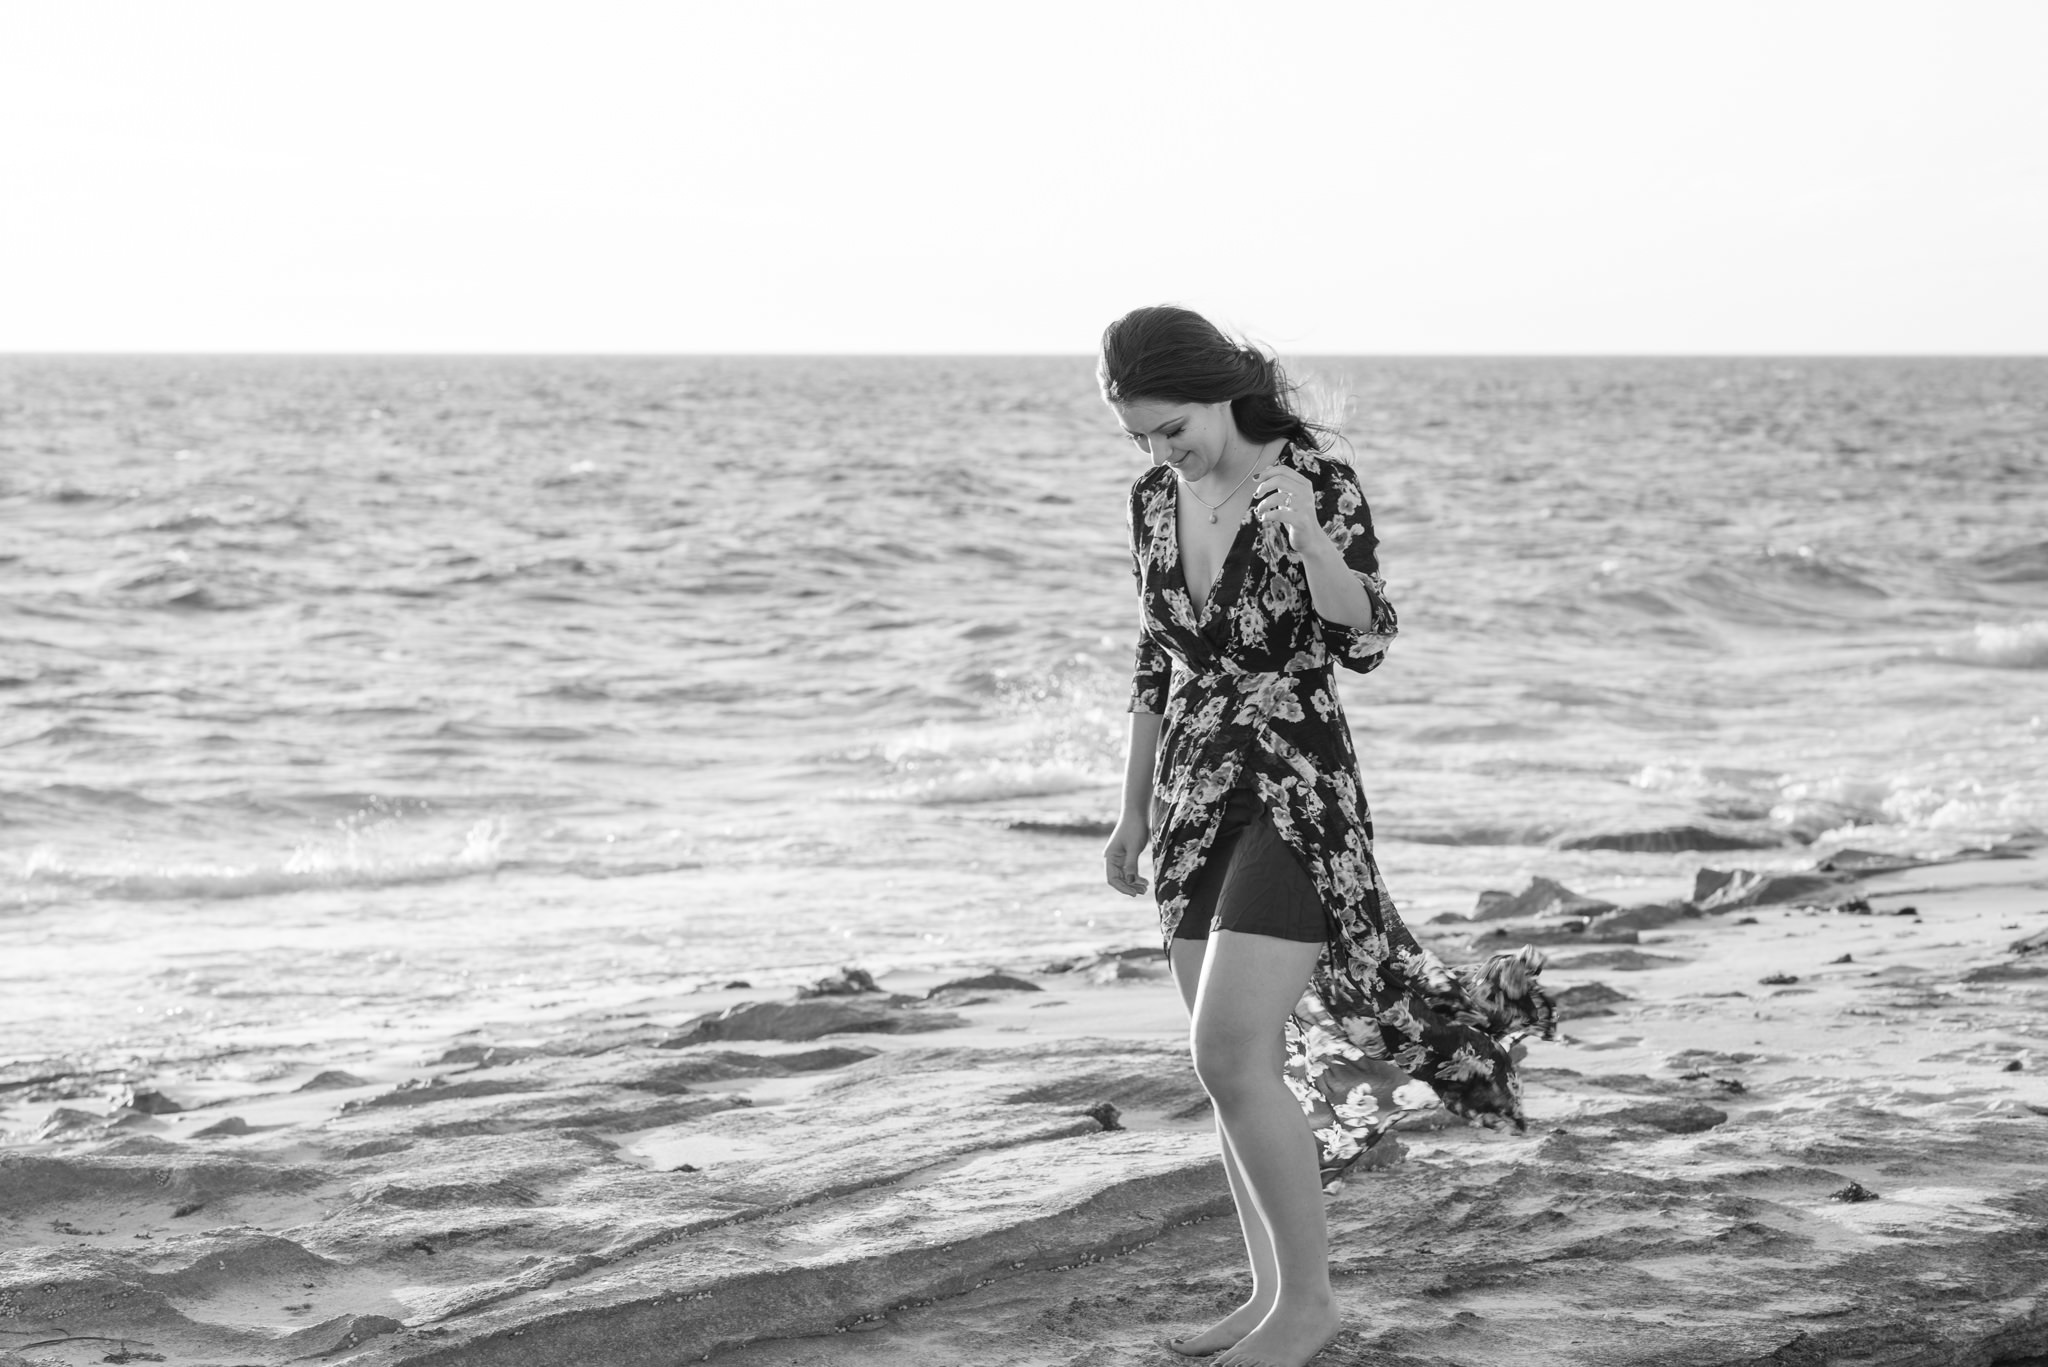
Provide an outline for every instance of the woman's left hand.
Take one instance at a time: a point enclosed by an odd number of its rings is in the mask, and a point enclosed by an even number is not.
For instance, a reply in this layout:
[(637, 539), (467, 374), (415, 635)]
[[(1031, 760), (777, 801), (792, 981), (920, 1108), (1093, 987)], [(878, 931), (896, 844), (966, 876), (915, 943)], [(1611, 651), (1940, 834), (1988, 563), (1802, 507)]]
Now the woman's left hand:
[(1275, 522), (1286, 528), (1290, 548), (1297, 557), (1316, 548), (1318, 542), (1328, 542), (1328, 537), (1317, 519), (1314, 488), (1306, 476), (1296, 470), (1283, 466), (1274, 466), (1262, 473), (1255, 488), (1254, 509), (1262, 525)]

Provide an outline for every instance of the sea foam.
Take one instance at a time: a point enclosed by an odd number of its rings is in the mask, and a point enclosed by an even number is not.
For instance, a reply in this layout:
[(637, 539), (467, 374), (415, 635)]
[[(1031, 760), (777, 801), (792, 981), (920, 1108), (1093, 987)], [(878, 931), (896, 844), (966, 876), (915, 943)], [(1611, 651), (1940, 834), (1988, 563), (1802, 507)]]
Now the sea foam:
[(1936, 648), (1940, 657), (1964, 664), (2007, 669), (2048, 669), (2048, 620), (2005, 624), (1978, 623), (1968, 636)]

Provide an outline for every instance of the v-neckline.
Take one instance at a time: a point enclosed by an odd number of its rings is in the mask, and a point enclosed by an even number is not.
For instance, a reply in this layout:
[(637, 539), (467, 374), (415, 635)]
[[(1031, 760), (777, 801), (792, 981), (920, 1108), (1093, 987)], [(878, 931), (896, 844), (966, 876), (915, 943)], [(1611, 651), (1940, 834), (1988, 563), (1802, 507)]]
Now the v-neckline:
[(1253, 523), (1253, 508), (1248, 504), (1238, 523), (1231, 542), (1219, 563), (1201, 603), (1195, 604), (1192, 598), (1192, 581), (1187, 573), (1179, 527), (1179, 496), (1183, 491), (1176, 476), (1172, 489), (1175, 501), (1171, 520), (1171, 534), (1173, 538), (1173, 565), (1183, 590), (1190, 595), (1190, 606), (1195, 608), (1197, 627), (1203, 626), (1209, 621), (1234, 563), (1238, 561), (1245, 539), (1246, 528)]
[[(1190, 607), (1195, 609), (1197, 630), (1204, 628), (1213, 616), (1218, 601), (1228, 583), (1231, 570), (1247, 552), (1245, 534), (1247, 526), (1255, 526), (1254, 510), (1255, 500), (1245, 508), (1228, 549), (1218, 566), (1201, 605), (1195, 605), (1192, 598), (1192, 584), (1186, 572), (1179, 527), (1179, 499), (1182, 489), (1177, 476), (1171, 476), (1169, 488), (1173, 496), (1172, 515), (1169, 520), (1173, 540), (1171, 564), (1183, 591), (1189, 595)], [(1270, 469), (1286, 464), (1293, 447), (1289, 441), (1273, 456)]]

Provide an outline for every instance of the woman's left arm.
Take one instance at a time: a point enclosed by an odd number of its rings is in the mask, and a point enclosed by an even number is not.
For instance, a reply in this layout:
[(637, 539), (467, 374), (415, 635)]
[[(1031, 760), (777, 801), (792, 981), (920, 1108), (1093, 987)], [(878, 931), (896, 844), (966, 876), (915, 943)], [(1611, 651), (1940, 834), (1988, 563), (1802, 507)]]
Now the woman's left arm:
[(1323, 620), (1325, 639), (1333, 654), (1354, 670), (1375, 667), (1399, 625), (1396, 613), (1384, 595), (1369, 512), (1354, 475), (1345, 465), (1319, 461), (1318, 480), (1284, 466), (1273, 467), (1262, 475), (1254, 502), (1262, 523), (1285, 529), (1290, 555), (1302, 565), (1313, 607)]
[(1377, 612), (1374, 594), (1364, 581), (1353, 573), (1342, 552), (1333, 542), (1326, 538), (1299, 553), (1313, 605), (1320, 617), (1330, 624), (1354, 628), (1372, 628)]

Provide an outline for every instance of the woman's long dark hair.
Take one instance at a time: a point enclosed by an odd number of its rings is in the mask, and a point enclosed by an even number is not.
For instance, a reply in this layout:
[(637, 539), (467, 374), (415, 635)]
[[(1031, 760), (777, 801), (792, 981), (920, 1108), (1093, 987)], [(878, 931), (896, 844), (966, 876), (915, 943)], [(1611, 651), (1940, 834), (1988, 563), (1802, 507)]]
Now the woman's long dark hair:
[(1104, 398), (1112, 403), (1155, 401), (1186, 403), (1229, 402), (1236, 427), (1248, 441), (1261, 444), (1284, 437), (1301, 449), (1326, 452), (1336, 434), (1329, 426), (1303, 418), (1295, 400), (1297, 389), (1276, 360), (1254, 346), (1233, 341), (1200, 314), (1176, 305), (1138, 307), (1107, 326), (1102, 335), (1097, 376)]

